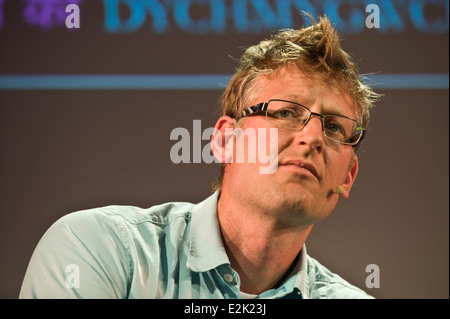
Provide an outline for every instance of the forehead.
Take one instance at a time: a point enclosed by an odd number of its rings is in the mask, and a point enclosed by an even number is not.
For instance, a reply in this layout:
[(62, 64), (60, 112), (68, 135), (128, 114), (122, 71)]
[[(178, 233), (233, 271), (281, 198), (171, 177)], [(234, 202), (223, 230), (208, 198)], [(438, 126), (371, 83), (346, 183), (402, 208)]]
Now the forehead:
[(250, 98), (252, 103), (255, 104), (262, 102), (266, 102), (271, 99), (284, 99), (299, 103), (306, 106), (315, 112), (323, 113), (333, 113), (340, 114), (359, 119), (361, 118), (357, 102), (347, 94), (344, 88), (337, 83), (327, 83), (321, 76), (302, 73), (298, 68), (288, 66), (277, 70), (270, 74), (261, 74), (256, 77)]

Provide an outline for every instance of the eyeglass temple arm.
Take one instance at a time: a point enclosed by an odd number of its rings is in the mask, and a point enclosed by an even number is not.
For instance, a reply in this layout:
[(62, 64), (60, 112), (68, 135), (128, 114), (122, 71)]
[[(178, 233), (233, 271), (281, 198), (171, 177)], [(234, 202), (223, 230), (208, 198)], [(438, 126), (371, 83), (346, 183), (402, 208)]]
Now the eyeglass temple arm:
[(256, 105), (250, 107), (244, 110), (242, 113), (243, 116), (246, 116), (253, 113), (262, 111), (266, 111), (268, 106), (268, 102), (263, 102)]

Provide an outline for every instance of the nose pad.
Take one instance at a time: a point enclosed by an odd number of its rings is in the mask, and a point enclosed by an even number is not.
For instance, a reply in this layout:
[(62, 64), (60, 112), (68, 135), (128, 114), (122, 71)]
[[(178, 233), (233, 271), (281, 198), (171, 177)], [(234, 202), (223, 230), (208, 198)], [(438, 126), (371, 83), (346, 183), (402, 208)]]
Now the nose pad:
[(302, 130), (306, 127), (313, 117), (317, 117), (320, 122), (322, 133), (322, 134), (324, 133), (323, 120), (323, 116), (321, 114), (315, 113), (312, 112), (308, 119), (305, 122), (301, 127), (301, 131)]
[[(309, 145), (312, 149), (316, 149), (320, 153), (324, 148), (325, 143), (325, 139), (323, 125), (323, 119), (322, 115), (315, 113), (311, 113), (310, 117), (307, 120), (301, 128), (300, 131), (304, 131), (307, 126), (311, 121), (313, 117), (317, 118), (320, 122), (320, 133), (311, 131), (312, 132), (306, 132), (306, 134), (298, 134), (299, 141), (299, 145)], [(308, 127), (311, 129), (311, 126)]]

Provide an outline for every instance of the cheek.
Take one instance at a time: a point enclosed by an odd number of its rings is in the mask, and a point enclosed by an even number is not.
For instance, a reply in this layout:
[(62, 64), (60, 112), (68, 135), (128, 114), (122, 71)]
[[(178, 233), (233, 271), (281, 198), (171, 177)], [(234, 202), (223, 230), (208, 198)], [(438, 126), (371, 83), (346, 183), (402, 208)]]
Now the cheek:
[(327, 180), (329, 184), (333, 184), (339, 185), (345, 182), (346, 179), (349, 172), (353, 156), (353, 150), (351, 154), (347, 152), (333, 152), (333, 154), (330, 154), (328, 158), (326, 163), (327, 171)]
[(291, 147), (294, 143), (295, 138), (295, 134), (288, 134), (293, 132), (286, 132), (283, 130), (279, 130), (278, 133), (278, 144), (277, 142), (278, 153), (282, 153), (285, 150)]
[(252, 119), (251, 126), (245, 124), (235, 130), (235, 138), (233, 162), (237, 163), (258, 164), (264, 166), (271, 164), (277, 161), (279, 151), (289, 144), (284, 138), (283, 145), (280, 145), (280, 136), (278, 130), (278, 128), (265, 125), (267, 121), (259, 119)]

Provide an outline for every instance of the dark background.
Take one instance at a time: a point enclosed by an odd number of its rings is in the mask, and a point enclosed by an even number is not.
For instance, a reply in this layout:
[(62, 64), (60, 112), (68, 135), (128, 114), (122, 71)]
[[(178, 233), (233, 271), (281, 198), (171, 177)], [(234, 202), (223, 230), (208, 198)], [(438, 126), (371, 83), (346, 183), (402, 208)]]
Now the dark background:
[[(120, 204), (146, 207), (169, 201), (199, 202), (211, 193), (210, 186), (218, 172), (218, 164), (172, 164), (169, 151), (176, 142), (169, 139), (170, 131), (182, 126), (192, 132), (193, 119), (201, 119), (202, 130), (213, 126), (219, 115), (218, 100), (222, 92), (219, 84), (217, 90), (70, 90), (0, 89), (0, 298), (17, 298), (28, 261), (37, 243), (48, 227), (60, 217), (73, 211), (112, 204)], [(378, 298), (448, 298), (449, 278), (449, 194), (449, 101), (448, 86), (440, 89), (403, 89), (381, 88), (377, 91), (385, 95), (374, 110), (367, 138), (359, 149), (360, 171), (349, 199), (341, 200), (333, 214), (315, 227), (307, 241), (308, 253), (333, 271)], [(135, 32), (108, 32), (104, 26), (104, 1), (86, 0), (81, 3), (81, 29), (69, 30), (62, 25), (45, 28), (24, 22), (25, 1), (5, 0), (3, 4), (3, 23), (0, 27), (0, 75), (51, 74), (232, 74), (236, 65), (229, 56), (240, 57), (242, 49), (263, 39), (276, 30), (240, 33), (230, 27), (222, 33), (189, 34), (173, 25), (167, 33), (158, 33), (151, 29), (151, 19)], [(403, 31), (366, 29), (343, 33), (343, 46), (359, 64), (361, 73), (394, 74), (448, 74), (448, 12), (442, 12), (442, 6), (426, 3), (425, 12), (429, 20), (442, 15), (447, 17), (446, 32), (428, 33), (415, 29), (407, 15), (406, 2), (399, 1), (398, 9), (405, 24)], [(366, 289), (366, 267), (371, 263), (380, 267), (380, 288)], [(341, 1), (341, 15), (345, 18), (348, 6), (370, 1)], [(190, 14), (194, 17), (203, 17), (202, 6), (192, 6)], [(121, 5), (121, 16), (124, 21), (130, 14), (126, 6)], [(319, 15), (324, 1), (310, 1), (317, 5)], [(302, 24), (302, 19), (295, 18), (296, 28)]]

